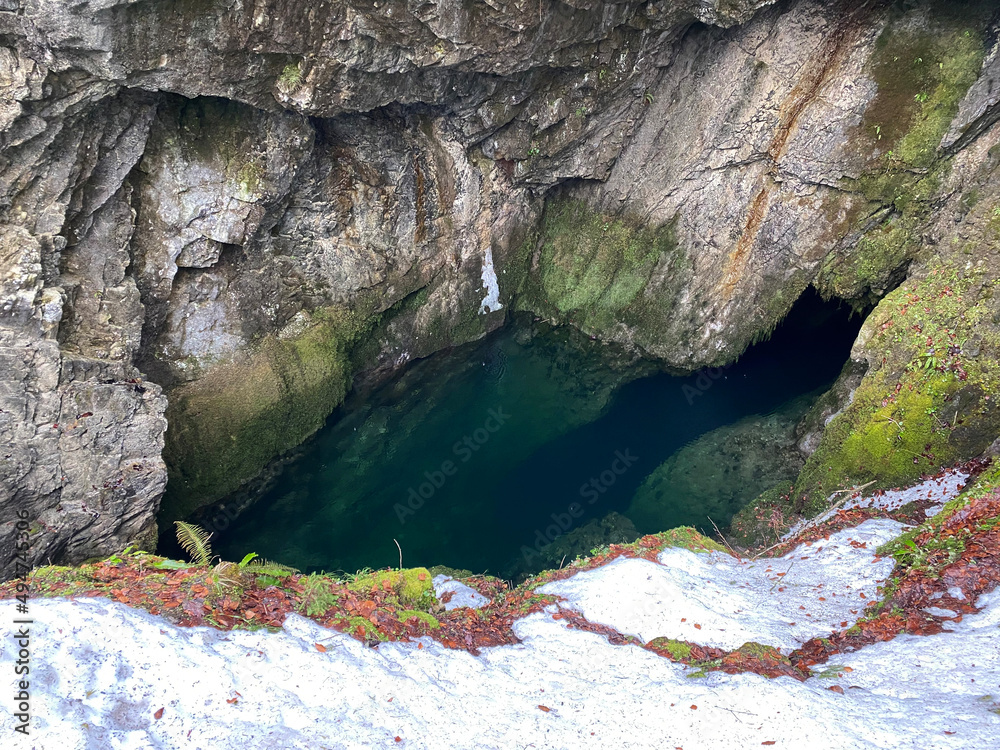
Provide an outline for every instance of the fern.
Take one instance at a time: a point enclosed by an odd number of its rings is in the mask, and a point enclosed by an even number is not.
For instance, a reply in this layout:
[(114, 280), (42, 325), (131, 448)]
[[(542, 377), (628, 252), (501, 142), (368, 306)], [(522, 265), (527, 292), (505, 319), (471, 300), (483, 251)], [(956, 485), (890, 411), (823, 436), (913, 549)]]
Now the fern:
[(299, 611), (304, 611), (307, 616), (312, 617), (322, 615), (339, 602), (339, 598), (330, 590), (330, 580), (320, 575), (314, 574), (307, 577), (303, 584), (303, 593)]
[(209, 541), (211, 534), (198, 526), (180, 521), (176, 521), (178, 543), (197, 565), (209, 565), (213, 556)]

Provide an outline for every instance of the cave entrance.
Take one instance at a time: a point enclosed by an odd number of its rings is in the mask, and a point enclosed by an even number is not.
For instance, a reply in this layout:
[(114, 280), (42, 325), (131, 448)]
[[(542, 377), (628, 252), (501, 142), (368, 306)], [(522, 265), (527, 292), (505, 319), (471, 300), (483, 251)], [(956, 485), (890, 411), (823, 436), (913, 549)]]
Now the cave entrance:
[(794, 448), (794, 426), (815, 399), (833, 383), (845, 363), (862, 321), (844, 306), (825, 301), (808, 291), (767, 341), (750, 348), (733, 366), (683, 377), (658, 372), (576, 332), (520, 318), (486, 340), (415, 362), (396, 378), (364, 396), (349, 400), (299, 452), (253, 506), (213, 541), (224, 559), (240, 560), (248, 551), (308, 571), (348, 571), (399, 565), (399, 541), (405, 566), (446, 566), (514, 578), (567, 561), (598, 546), (681, 525), (725, 527), (736, 510), (769, 486), (794, 477), (802, 458)]

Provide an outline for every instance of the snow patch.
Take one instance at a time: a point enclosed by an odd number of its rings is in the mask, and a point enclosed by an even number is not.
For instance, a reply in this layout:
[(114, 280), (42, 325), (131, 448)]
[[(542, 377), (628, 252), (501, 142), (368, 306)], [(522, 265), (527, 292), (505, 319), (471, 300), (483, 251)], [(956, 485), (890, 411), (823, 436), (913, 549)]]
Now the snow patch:
[[(964, 490), (969, 474), (958, 470), (948, 470), (939, 477), (929, 479), (908, 488), (881, 492), (857, 498), (850, 498), (814, 518), (801, 521), (792, 526), (782, 537), (783, 540), (790, 540), (807, 528), (819, 525), (834, 517), (839, 509), (874, 508), (889, 511), (895, 511), (912, 502), (921, 501), (930, 501), (934, 504), (925, 510), (925, 516), (931, 517), (939, 513), (947, 502), (955, 498)], [(834, 502), (838, 495), (831, 495), (827, 502)]]
[(877, 597), (877, 588), (890, 574), (895, 563), (891, 558), (875, 561), (875, 548), (897, 537), (906, 526), (895, 521), (879, 519), (835, 533), (828, 539), (800, 546), (783, 557), (746, 562), (720, 552), (700, 553), (672, 547), (661, 552), (656, 563), (640, 559), (619, 558), (607, 565), (539, 588), (540, 592), (565, 597), (563, 605), (576, 610), (590, 621), (603, 624), (647, 642), (659, 636), (733, 650), (750, 641), (791, 651), (812, 637), (821, 637), (854, 623), (867, 604)]
[(491, 247), (487, 245), (481, 276), (483, 283), (483, 287), (486, 291), (486, 296), (480, 305), (479, 314), (484, 314), (502, 309), (502, 305), (499, 300), (499, 285), (494, 266), (492, 251)]
[(488, 603), (489, 599), (464, 583), (445, 575), (438, 575), (433, 578), (432, 582), (436, 597), (440, 600), (448, 593), (452, 594), (448, 601), (443, 603), (444, 608), (449, 611), (460, 607), (479, 608)]

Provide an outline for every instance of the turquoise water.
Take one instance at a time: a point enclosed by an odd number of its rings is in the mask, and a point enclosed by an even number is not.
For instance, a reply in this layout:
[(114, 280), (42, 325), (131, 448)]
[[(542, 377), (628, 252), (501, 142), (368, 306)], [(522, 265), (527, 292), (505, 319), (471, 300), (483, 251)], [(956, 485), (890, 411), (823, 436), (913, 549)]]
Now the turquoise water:
[[(662, 529), (635, 527), (627, 513), (638, 488), (664, 461), (702, 436), (755, 415), (777, 414), (832, 383), (844, 364), (861, 321), (812, 298), (800, 304), (767, 343), (756, 346), (730, 368), (683, 377), (651, 372), (649, 366), (629, 361), (615, 349), (569, 331), (522, 318), (483, 341), (415, 362), (390, 383), (349, 400), (283, 470), (269, 489), (214, 542), (223, 559), (239, 559), (249, 551), (303, 570), (351, 571), (399, 564), (399, 542), (405, 566), (438, 565), (515, 577), (551, 564), (545, 560), (569, 541), (588, 547)], [(667, 527), (685, 524), (710, 527), (704, 508), (658, 489), (653, 522)], [(734, 472), (733, 486), (723, 488), (728, 501), (716, 523), (726, 525), (734, 508), (756, 495), (744, 472)]]

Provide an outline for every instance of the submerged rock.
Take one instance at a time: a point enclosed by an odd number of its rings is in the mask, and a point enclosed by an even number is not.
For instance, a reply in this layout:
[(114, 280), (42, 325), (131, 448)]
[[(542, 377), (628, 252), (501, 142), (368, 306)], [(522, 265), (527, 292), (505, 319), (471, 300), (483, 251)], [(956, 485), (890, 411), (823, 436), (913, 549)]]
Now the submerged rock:
[(770, 415), (753, 417), (712, 431), (684, 447), (653, 471), (638, 490), (626, 512), (641, 533), (649, 533), (683, 524), (691, 524), (710, 529), (713, 521), (720, 529), (727, 527), (733, 515), (762, 492), (780, 483), (792, 483), (805, 462), (796, 445), (794, 433), (797, 421), (808, 402), (800, 399), (791, 409)]

